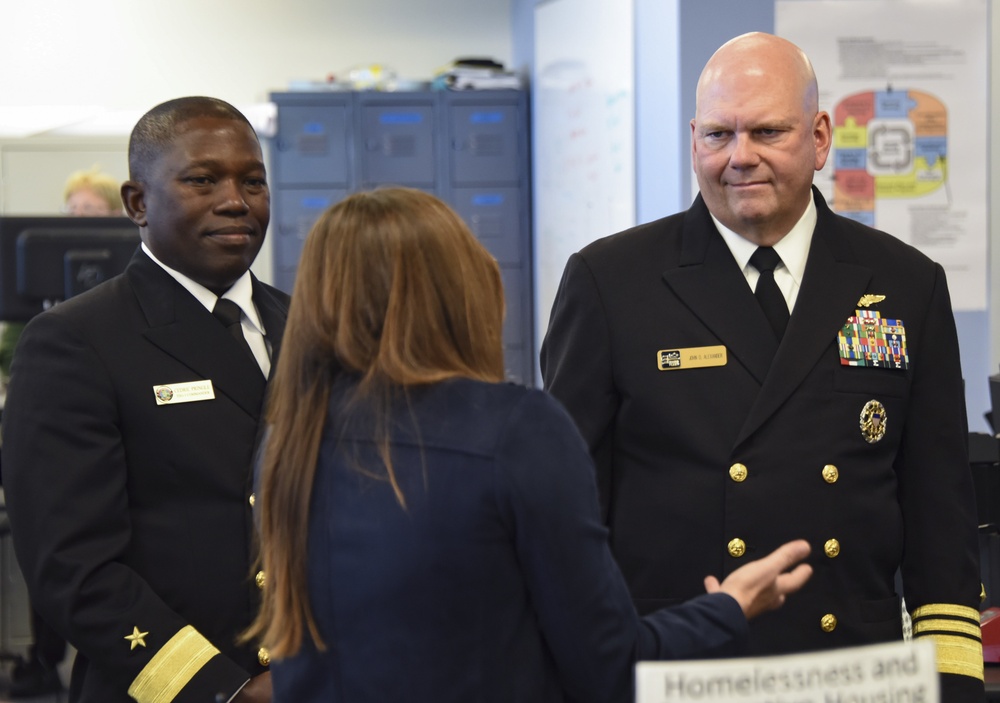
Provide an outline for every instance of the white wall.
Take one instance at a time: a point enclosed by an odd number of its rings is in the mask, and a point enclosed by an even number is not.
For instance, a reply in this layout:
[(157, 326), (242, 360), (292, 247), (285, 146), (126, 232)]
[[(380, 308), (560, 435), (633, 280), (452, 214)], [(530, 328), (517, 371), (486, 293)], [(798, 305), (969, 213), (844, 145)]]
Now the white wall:
[[(83, 4), (60, 0), (0, 0), (0, 214), (57, 212), (61, 204), (63, 182), (72, 171), (97, 165), (123, 181), (127, 173), (126, 156), (127, 136), (138, 117), (155, 104), (178, 96), (202, 94), (221, 98), (255, 114), (272, 91), (286, 90), (292, 80), (325, 80), (329, 73), (344, 77), (352, 67), (377, 64), (395, 71), (400, 78), (429, 80), (436, 69), (461, 56), (491, 57), (513, 68), (511, 0), (189, 0), (89, 0)], [(266, 245), (253, 268), (263, 280), (270, 280), (270, 250)]]
[(270, 90), (283, 89), (291, 79), (322, 79), (329, 73), (341, 74), (354, 65), (382, 64), (409, 78), (426, 78), (438, 67), (459, 56), (488, 56), (508, 64), (512, 48), (510, 0), (171, 0), (167, 1), (101, 0), (74, 3), (64, 0), (0, 0), (0, 105), (97, 105), (117, 109), (146, 108), (173, 97), (204, 93), (238, 104), (265, 101)]

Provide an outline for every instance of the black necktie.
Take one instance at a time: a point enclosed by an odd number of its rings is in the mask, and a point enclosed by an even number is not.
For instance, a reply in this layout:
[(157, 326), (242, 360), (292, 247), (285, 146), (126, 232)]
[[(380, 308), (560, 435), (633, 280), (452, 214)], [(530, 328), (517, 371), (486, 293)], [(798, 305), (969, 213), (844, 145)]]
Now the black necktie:
[(750, 263), (760, 274), (755, 291), (755, 295), (778, 340), (782, 339), (789, 317), (788, 304), (774, 279), (774, 270), (781, 261), (780, 256), (770, 247), (758, 247), (750, 259)]
[(215, 317), (219, 319), (250, 357), (256, 360), (243, 332), (241, 321), (242, 313), (241, 309), (238, 304), (228, 299), (220, 298), (217, 302), (212, 312)]

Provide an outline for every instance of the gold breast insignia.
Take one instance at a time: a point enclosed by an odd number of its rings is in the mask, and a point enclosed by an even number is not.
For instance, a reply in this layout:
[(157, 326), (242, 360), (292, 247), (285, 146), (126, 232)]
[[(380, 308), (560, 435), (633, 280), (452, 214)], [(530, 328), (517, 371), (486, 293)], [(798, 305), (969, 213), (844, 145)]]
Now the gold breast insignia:
[(858, 307), (868, 307), (874, 304), (881, 302), (886, 299), (886, 295), (868, 294), (864, 294), (857, 303)]

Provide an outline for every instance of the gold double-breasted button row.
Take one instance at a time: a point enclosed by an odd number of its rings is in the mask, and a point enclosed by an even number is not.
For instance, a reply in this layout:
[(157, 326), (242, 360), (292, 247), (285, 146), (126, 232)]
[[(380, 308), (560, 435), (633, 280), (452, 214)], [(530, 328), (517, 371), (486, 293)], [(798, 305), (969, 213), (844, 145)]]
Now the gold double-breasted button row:
[[(270, 663), (270, 657), (269, 652), (266, 648), (262, 647), (258, 650), (258, 661), (261, 666), (268, 667)], [(256, 573), (255, 577), (255, 581), (257, 588), (262, 590), (266, 583), (266, 573), (262, 570)], [(256, 499), (255, 494), (251, 493), (248, 498), (248, 502), (251, 508), (255, 506)]]
[[(822, 468), (822, 476), (825, 482), (829, 484), (835, 484), (839, 479), (839, 470), (835, 465), (827, 464)], [(829, 613), (822, 616), (820, 623), (821, 630), (826, 633), (831, 633), (836, 629), (838, 622), (837, 618), (833, 613)], [(829, 539), (824, 544), (824, 553), (829, 558), (834, 558), (840, 555), (841, 545), (837, 539)]]
[[(746, 552), (746, 542), (740, 538), (735, 538), (730, 540), (727, 546), (727, 550), (730, 556), (737, 558), (742, 557)], [(839, 556), (841, 549), (840, 542), (836, 539), (829, 539), (824, 544), (824, 552), (827, 557), (832, 558)]]
[[(729, 475), (734, 482), (741, 483), (745, 481), (748, 476), (748, 469), (746, 465), (738, 462), (731, 465), (729, 469)], [(822, 468), (822, 476), (825, 482), (832, 484), (837, 482), (839, 478), (839, 471), (836, 465), (828, 464)]]
[[(729, 555), (735, 558), (741, 558), (746, 552), (746, 545), (745, 541), (739, 538), (734, 538), (728, 542), (727, 549)], [(734, 482), (741, 483), (746, 480), (748, 473), (747, 467), (741, 463), (733, 463), (729, 469), (729, 475)]]
[[(739, 558), (745, 555), (747, 550), (746, 542), (740, 538), (734, 538), (729, 541), (727, 548), (729, 555), (735, 558)], [(730, 466), (729, 471), (730, 478), (737, 483), (743, 483), (747, 478), (749, 473), (746, 465), (737, 462)], [(835, 484), (839, 479), (839, 469), (834, 465), (828, 464), (823, 467), (821, 474), (824, 481), (829, 484)], [(841, 546), (838, 539), (829, 539), (824, 544), (824, 554), (829, 558), (836, 558), (841, 553)], [(828, 613), (821, 618), (820, 625), (823, 632), (830, 633), (836, 629), (838, 621), (836, 616)]]

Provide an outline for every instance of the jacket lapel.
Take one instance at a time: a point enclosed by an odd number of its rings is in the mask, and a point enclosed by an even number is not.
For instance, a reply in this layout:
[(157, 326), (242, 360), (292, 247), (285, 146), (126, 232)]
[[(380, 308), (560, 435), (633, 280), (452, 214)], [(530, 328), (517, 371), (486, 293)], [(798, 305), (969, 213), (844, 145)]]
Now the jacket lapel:
[(872, 270), (860, 261), (841, 232), (839, 223), (822, 198), (814, 188), (818, 219), (812, 240), (802, 283), (789, 324), (760, 393), (750, 411), (737, 439), (737, 445), (751, 435), (792, 395), (808, 374), (828, 351), (839, 330), (854, 311), (872, 276)]
[(282, 342), (285, 323), (288, 313), (288, 306), (276, 298), (256, 277), (252, 277), (253, 285), (253, 298), (265, 330), (266, 337), (270, 345), (271, 368), (268, 380), (274, 376)]
[(679, 265), (664, 272), (663, 279), (676, 295), (720, 341), (727, 349), (728, 363), (741, 363), (763, 385), (778, 346), (762, 311), (724, 240), (715, 228), (700, 194), (685, 215)]
[[(187, 291), (168, 274), (140, 250), (135, 255), (125, 272), (146, 317), (148, 328), (142, 332), (143, 336), (162, 351), (187, 367), (202, 379), (211, 380), (215, 393), (225, 395), (255, 419), (259, 417), (265, 388), (265, 380), (254, 360), (240, 350), (223, 326)], [(271, 328), (279, 329), (282, 325), (276, 324)], [(172, 379), (164, 379), (164, 383), (171, 383)]]

